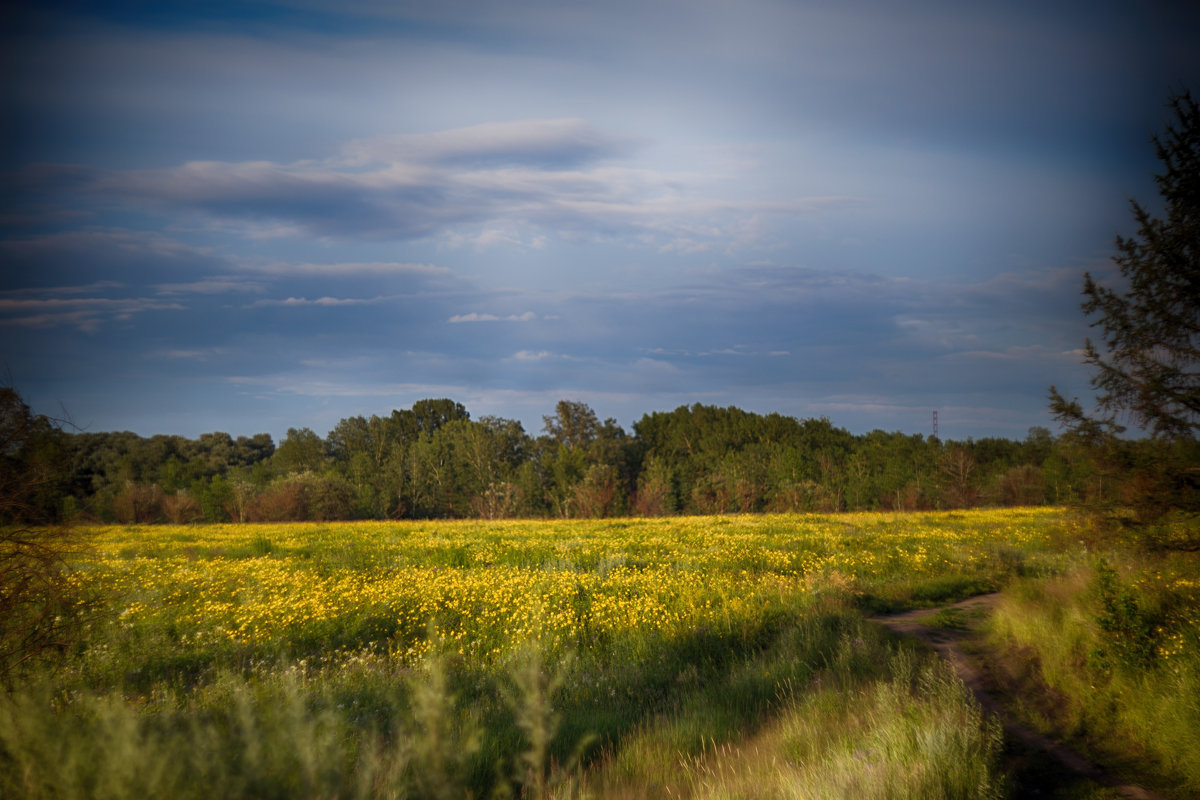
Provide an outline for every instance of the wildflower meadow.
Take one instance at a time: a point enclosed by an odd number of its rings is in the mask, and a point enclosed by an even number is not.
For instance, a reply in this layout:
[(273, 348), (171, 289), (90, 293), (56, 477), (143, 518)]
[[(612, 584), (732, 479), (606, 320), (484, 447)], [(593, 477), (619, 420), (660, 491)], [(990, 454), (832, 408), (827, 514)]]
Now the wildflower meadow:
[[(283, 797), (670, 797), (1003, 797), (1002, 735), (944, 664), (864, 620), (872, 614), (937, 604), (1020, 585), (1026, 597), (1095, 567), (1082, 522), (1063, 510), (1040, 508), (910, 514), (760, 515), (551, 521), (431, 521), (95, 527), (67, 577), (72, 592), (100, 603), (80, 640), (52, 664), (25, 675), (0, 705), (0, 785), (10, 797), (206, 796)], [(1191, 563), (1110, 577), (1110, 592), (1157, 598), (1139, 607), (1152, 631), (1145, 668), (1196, 676), (1197, 574)], [(1129, 620), (1105, 623), (1102, 598), (1090, 625), (1114, 654), (1107, 669), (1119, 671)], [(997, 639), (1028, 633), (1013, 623)]]

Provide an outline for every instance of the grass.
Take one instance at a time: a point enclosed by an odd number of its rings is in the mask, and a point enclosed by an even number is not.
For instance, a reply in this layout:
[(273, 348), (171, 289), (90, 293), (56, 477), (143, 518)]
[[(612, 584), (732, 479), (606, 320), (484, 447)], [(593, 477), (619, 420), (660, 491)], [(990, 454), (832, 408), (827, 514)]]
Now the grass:
[(1011, 678), (1025, 684), (1030, 701), (1021, 710), (1025, 717), (1047, 731), (1074, 739), (1095, 756), (1185, 797), (1200, 793), (1200, 560), (1182, 553), (1167, 557), (1113, 552), (1081, 558), (1076, 568), (1060, 576), (1019, 582), (1007, 593), (988, 622), (989, 647), (1001, 655)]
[(995, 767), (1002, 738), (997, 723), (985, 721), (977, 705), (945, 665), (909, 650), (893, 650), (864, 631), (842, 638), (831, 661), (808, 682), (785, 681), (778, 686), (778, 696), (750, 735), (724, 741), (713, 738), (696, 745), (679, 737), (682, 731), (694, 737), (688, 714), (647, 728), (628, 742), (620, 757), (590, 779), (591, 796), (729, 798), (943, 798), (999, 798), (1005, 782)]
[[(96, 528), (91, 560), (79, 563), (78, 589), (112, 597), (111, 609), (55, 669), (29, 673), (17, 691), (0, 696), (0, 796), (29, 797), (714, 797), (999, 797), (1005, 790), (999, 734), (955, 679), (931, 657), (896, 644), (862, 616), (873, 603), (899, 608), (926, 606), (1016, 582), (1023, 592), (1060, 591), (1045, 575), (1088, 587), (1088, 577), (1071, 577), (1069, 517), (1043, 509), (959, 514), (721, 517), (650, 520)], [(1138, 608), (1169, 616), (1187, 606), (1164, 604)], [(1116, 614), (1110, 628), (1125, 630), (1140, 617)], [(934, 616), (950, 627), (962, 621), (948, 611)]]

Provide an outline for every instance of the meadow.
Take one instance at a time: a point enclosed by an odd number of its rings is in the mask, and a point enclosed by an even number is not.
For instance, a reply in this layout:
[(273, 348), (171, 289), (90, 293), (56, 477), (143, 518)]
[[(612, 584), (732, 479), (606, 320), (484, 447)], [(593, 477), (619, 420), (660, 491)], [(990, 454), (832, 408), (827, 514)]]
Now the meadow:
[[(1101, 559), (1087, 525), (1063, 510), (1045, 508), (912, 514), (765, 515), (557, 521), (387, 522), (101, 527), (84, 531), (87, 547), (69, 577), (72, 593), (101, 600), (101, 610), (65, 656), (27, 676), (0, 701), (0, 795), (38, 797), (1002, 797), (1011, 791), (1000, 732), (943, 664), (864, 619), (872, 613), (934, 605), (1009, 587), (990, 640), (1037, 679), (1085, 696), (1071, 720), (1074, 730), (1140, 730), (1138, 741), (1154, 738), (1155, 717), (1129, 722), (1112, 709), (1123, 691), (1156, 692), (1184, 740), (1137, 753), (1172, 786), (1200, 788), (1186, 729), (1200, 712), (1175, 699), (1200, 676), (1200, 572), (1192, 560)], [(1105, 713), (1087, 704), (1097, 675), (1103, 675)], [(1048, 635), (1062, 650), (1057, 661), (1036, 654)], [(1063, 666), (1082, 651), (1091, 671)], [(1092, 678), (1073, 688), (1056, 671)]]

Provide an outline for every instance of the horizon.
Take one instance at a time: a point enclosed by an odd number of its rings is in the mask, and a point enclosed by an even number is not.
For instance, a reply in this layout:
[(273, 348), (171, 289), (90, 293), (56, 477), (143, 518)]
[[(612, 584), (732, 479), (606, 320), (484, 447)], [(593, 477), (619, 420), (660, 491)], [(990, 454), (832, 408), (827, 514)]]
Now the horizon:
[(939, 0), (908, 5), (752, 2), (699, 6), (670, 0), (577, 7), (527, 0), (502, 8), (475, 0), (438, 4), (287, 0), (233, 4), (53, 2), (15, 9), (2, 38), (10, 61), (0, 172), (5, 198), (0, 220), (0, 364), (31, 409), (54, 417), (60, 408), (90, 432), (247, 436), (306, 427), (324, 436), (342, 418), (388, 414), (424, 398), (451, 397), (472, 414), (518, 420), (535, 437), (559, 399), (581, 401), (628, 432), (641, 416), (697, 403), (829, 422), (858, 436), (875, 430), (930, 435), (936, 409), (942, 441), (1024, 437), (1032, 426), (1059, 432), (1046, 404), (1049, 385), (1089, 403), (1089, 372), (1079, 360), (1090, 328), (1079, 307), (1084, 272), (1113, 281), (1113, 237), (1135, 231), (1128, 199), (1158, 210), (1152, 137), (1164, 129), (1171, 92), (1200, 88), (1200, 11), (1169, 3), (1009, 4), (976, 8)]

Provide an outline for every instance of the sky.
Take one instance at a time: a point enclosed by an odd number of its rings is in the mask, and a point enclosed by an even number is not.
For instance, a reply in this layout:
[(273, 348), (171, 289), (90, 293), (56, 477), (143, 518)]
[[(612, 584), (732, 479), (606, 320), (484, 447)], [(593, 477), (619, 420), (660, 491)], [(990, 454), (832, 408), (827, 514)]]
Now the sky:
[(0, 369), (35, 412), (68, 418), (82, 430), (158, 434), (327, 432), (344, 416), (384, 414), (428, 397), (453, 397), (473, 415), (517, 419), (534, 435), (560, 399), (580, 401), (629, 430), (644, 414), (699, 403), (828, 420), (857, 434), (875, 429), (930, 434), (935, 409), (942, 439), (1025, 436), (1032, 425), (1057, 429), (1047, 410), (1048, 386), (1090, 400), (1089, 372), (1079, 359), (1090, 328), (1079, 307), (1084, 272), (1114, 281), (1114, 236), (1133, 234), (1130, 197), (1156, 208), (1152, 138), (1170, 119), (1167, 98), (1200, 82), (1200, 12), (1172, 2), (1048, 2), (697, 0), (530, 0), (40, 3), (13, 6), (0, 37), (4, 74), (0, 167)]

